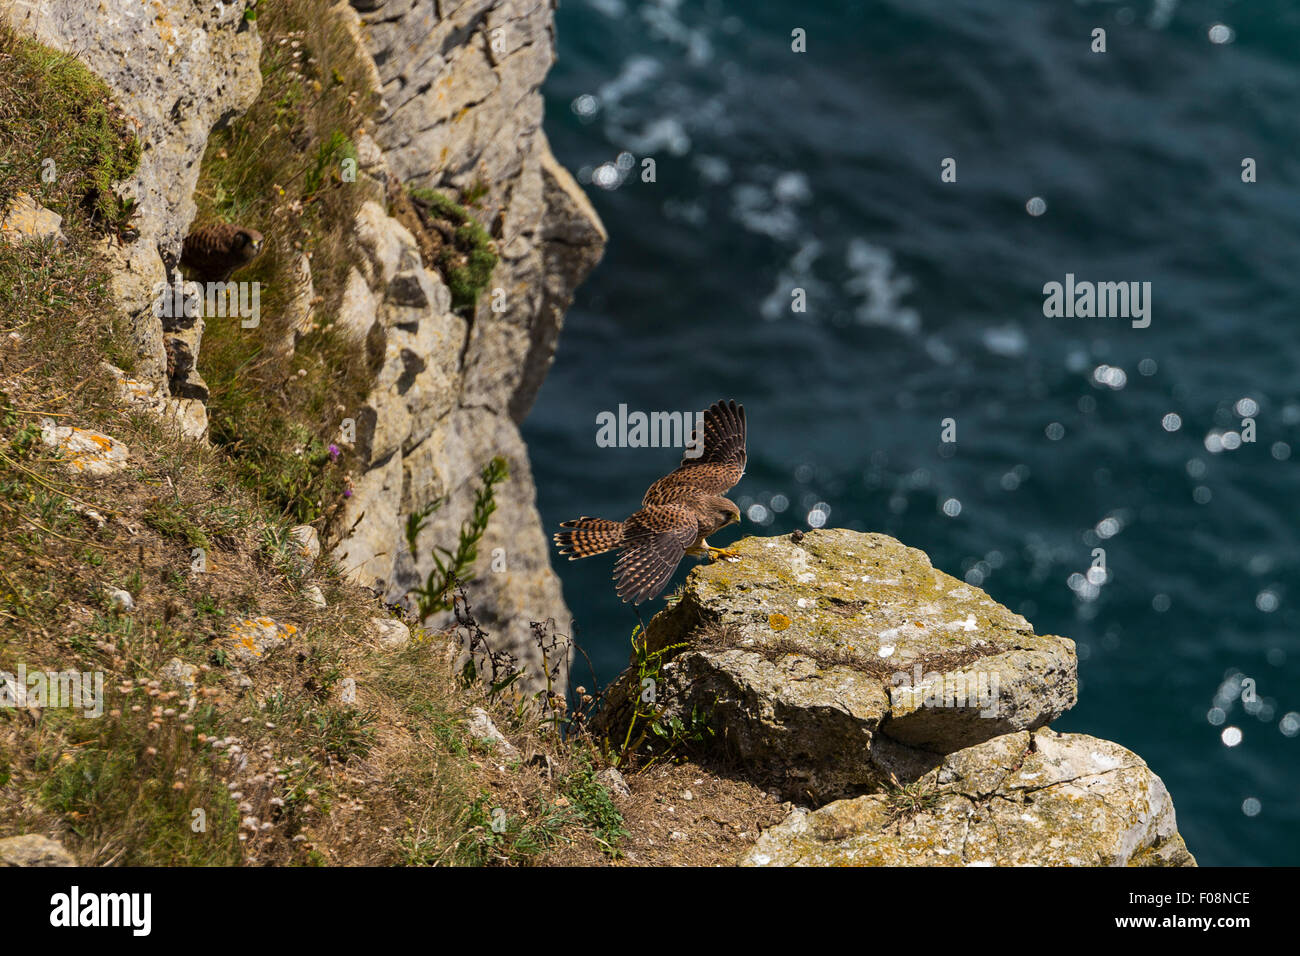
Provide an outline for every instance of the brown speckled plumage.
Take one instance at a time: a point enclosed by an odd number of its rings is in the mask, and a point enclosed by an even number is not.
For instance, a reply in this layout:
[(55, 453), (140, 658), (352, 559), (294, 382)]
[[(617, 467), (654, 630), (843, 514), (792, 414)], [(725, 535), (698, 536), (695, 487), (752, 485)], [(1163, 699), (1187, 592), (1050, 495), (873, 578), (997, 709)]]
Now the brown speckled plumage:
[(713, 554), (706, 537), (740, 518), (738, 507), (722, 495), (738, 483), (744, 472), (746, 460), (746, 424), (743, 406), (731, 402), (717, 402), (705, 411), (703, 421), (703, 452), (697, 457), (684, 457), (679, 467), (650, 486), (643, 499), (643, 507), (623, 522), (586, 517), (563, 523), (554, 538), (560, 552), (573, 560), (615, 550), (621, 551), (613, 569), (618, 596), (635, 604), (658, 596), (685, 554)]
[(190, 279), (203, 282), (226, 282), (233, 272), (254, 259), (262, 250), (263, 236), (255, 230), (223, 223), (214, 223), (192, 230), (183, 242), (181, 264), (185, 268)]

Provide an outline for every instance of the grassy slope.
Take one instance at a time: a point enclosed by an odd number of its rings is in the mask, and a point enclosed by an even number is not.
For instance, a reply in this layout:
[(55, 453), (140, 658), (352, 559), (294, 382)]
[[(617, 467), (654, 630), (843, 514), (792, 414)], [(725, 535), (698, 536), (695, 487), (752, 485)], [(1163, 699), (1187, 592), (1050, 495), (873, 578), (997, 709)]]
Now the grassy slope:
[[(0, 667), (103, 672), (109, 711), (95, 720), (67, 710), (0, 708), (0, 835), (37, 831), (54, 835), (86, 864), (453, 863), (542, 860), (551, 847), (590, 847), (611, 815), (591, 764), (568, 755), (553, 758), (550, 776), (518, 760), (502, 762), (465, 730), (465, 710), (482, 702), (526, 752), (546, 746), (534, 721), (463, 686), (449, 665), (458, 641), (419, 630), (407, 649), (384, 650), (370, 642), (367, 620), (386, 611), (367, 593), (343, 583), (326, 561), (300, 574), (285, 546), (291, 520), (319, 514), (325, 463), (294, 463), (301, 482), (266, 483), (249, 461), (291, 455), (300, 435), (276, 433), (268, 420), (300, 421), (315, 438), (329, 434), (322, 387), (287, 391), (270, 379), (231, 370), (226, 382), (214, 370), (247, 368), (257, 346), (226, 340), (206, 371), (227, 390), (214, 404), (231, 440), (225, 450), (190, 442), (153, 414), (122, 407), (100, 361), (128, 362), (95, 247), (130, 219), (101, 184), (127, 176), (137, 152), (104, 87), (72, 60), (0, 30), (1, 197), (27, 191), (64, 216), (65, 245), (0, 246)], [(110, 478), (74, 474), (41, 444), (38, 427), (45, 419), (102, 430), (131, 447), (131, 466)], [(237, 620), (264, 615), (296, 626), (293, 640), (239, 677), (222, 647)], [(213, 145), (226, 153), (204, 183), (232, 175), (254, 226), (274, 221), (278, 190), (268, 194), (258, 168), (239, 170), (238, 130)], [(348, 200), (341, 194), (274, 239), (314, 245), (317, 264), (347, 255), (330, 244)], [(306, 343), (307, 364), (332, 382), (347, 365), (324, 338)], [(338, 116), (325, 123), (302, 119), (295, 142), (300, 155), (319, 156)], [(194, 707), (162, 673), (173, 658), (199, 667)], [(106, 586), (131, 592), (134, 612), (113, 611), (103, 595)], [(42, 185), (32, 157), (54, 157), (61, 176)], [(321, 586), (329, 606), (321, 610), (300, 595), (309, 581)], [(257, 265), (268, 284), (283, 275), (274, 253)], [(344, 678), (357, 681), (356, 706), (339, 702)], [(207, 572), (190, 570), (194, 547), (207, 550)], [(268, 82), (272, 109), (286, 95), (283, 86)], [(244, 426), (260, 450), (237, 447)], [(262, 302), (273, 328), (278, 303)], [(496, 808), (505, 810), (504, 827), (490, 825)]]
[[(344, 236), (358, 200), (335, 172), (369, 106), (347, 38), (325, 18), (326, 0), (301, 0), (291, 6), (262, 4), (264, 92), (247, 115), (212, 138), (197, 191), (201, 220), (237, 221), (266, 233), (269, 250), (238, 278), (263, 282), (262, 325), (253, 335), (233, 323), (211, 322), (203, 341), (199, 367), (211, 386), (214, 448), (188, 441), (154, 414), (123, 407), (100, 360), (130, 369), (130, 352), (94, 249), (107, 236), (130, 236), (130, 213), (105, 186), (128, 175), (139, 153), (106, 89), (74, 60), (0, 30), (0, 210), (21, 190), (63, 215), (67, 245), (0, 246), (0, 669), (102, 671), (109, 712), (93, 720), (65, 710), (0, 709), (0, 836), (37, 831), (55, 836), (85, 864), (405, 864), (727, 862), (779, 813), (757, 789), (691, 764), (661, 763), (629, 778), (633, 796), (616, 807), (596, 776), (602, 760), (582, 734), (561, 742), (530, 708), (463, 684), (451, 667), (460, 637), (420, 631), (405, 650), (384, 650), (369, 637), (368, 619), (388, 613), (369, 593), (345, 584), (326, 560), (299, 572), (286, 546), (289, 525), (306, 520), (322, 528), (345, 483), (346, 458), (335, 464), (324, 451), (343, 413), (364, 395), (372, 371), (329, 332), (350, 259)], [(131, 447), (131, 466), (110, 478), (72, 474), (39, 441), (40, 422), (46, 420), (99, 429)], [(317, 321), (291, 360), (279, 353), (294, 252), (312, 252)], [(240, 675), (223, 645), (237, 621), (265, 615), (296, 627), (292, 641)], [(483, 705), (520, 752), (507, 759), (466, 730), (467, 710)], [(174, 658), (199, 668), (193, 707), (162, 672)], [(115, 612), (104, 598), (105, 586), (130, 591), (136, 610)], [(311, 582), (320, 586), (329, 606), (319, 609), (300, 593)], [(58, 180), (42, 184), (38, 157), (55, 159)], [(345, 678), (357, 682), (355, 707), (339, 700)], [(194, 547), (207, 552), (207, 572), (190, 570)]]
[[(360, 362), (353, 347), (330, 328), (353, 257), (347, 246), (348, 228), (364, 198), (355, 184), (342, 182), (342, 161), (356, 158), (350, 138), (374, 107), (377, 97), (368, 87), (352, 41), (340, 19), (327, 14), (323, 0), (262, 6), (257, 23), (263, 42), (261, 95), (246, 114), (211, 136), (196, 191), (197, 222), (225, 221), (258, 229), (265, 235), (265, 252), (237, 277), (261, 285), (262, 322), (254, 331), (220, 319), (207, 324), (198, 365), (210, 388), (211, 439), (230, 454), (246, 483), (264, 497), (269, 506), (301, 522), (327, 518), (341, 504), (348, 458), (332, 462), (327, 450), (345, 416), (354, 415), (368, 391), (382, 353), (374, 349)], [(310, 257), (315, 296), (313, 324), (293, 352), (280, 345), (293, 335), (287, 314), (296, 291), (295, 267), (300, 254)]]

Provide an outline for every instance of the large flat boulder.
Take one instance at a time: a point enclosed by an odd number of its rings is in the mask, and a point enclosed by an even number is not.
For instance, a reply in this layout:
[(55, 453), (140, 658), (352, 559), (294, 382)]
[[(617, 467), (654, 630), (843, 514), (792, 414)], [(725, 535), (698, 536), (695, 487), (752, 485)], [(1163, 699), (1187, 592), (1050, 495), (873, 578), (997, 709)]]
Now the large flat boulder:
[[(1002, 735), (1040, 728), (1076, 703), (1077, 679), (1075, 648), (1069, 639), (1035, 634), (1032, 625), (982, 592), (934, 568), (925, 554), (886, 536), (836, 529), (775, 538), (747, 538), (733, 547), (739, 557), (694, 568), (678, 601), (651, 621), (646, 637), (650, 652), (668, 648), (651, 692), (666, 717), (706, 716), (715, 733), (709, 738), (792, 799), (815, 802), (881, 785), (893, 774), (910, 779), (937, 763), (939, 757)], [(596, 726), (614, 736), (627, 727), (635, 700), (644, 700), (646, 673), (629, 671), (612, 688)]]
[(815, 810), (795, 809), (785, 821), (765, 832), (742, 862), (750, 866), (887, 866), (910, 865), (948, 866), (1039, 865), (1074, 866), (1195, 866), (1195, 861), (1178, 833), (1172, 801), (1161, 779), (1135, 754), (1114, 743), (1084, 735), (1060, 734), (1047, 729), (1003, 736), (945, 757), (941, 764), (915, 782), (870, 795), (836, 801)]

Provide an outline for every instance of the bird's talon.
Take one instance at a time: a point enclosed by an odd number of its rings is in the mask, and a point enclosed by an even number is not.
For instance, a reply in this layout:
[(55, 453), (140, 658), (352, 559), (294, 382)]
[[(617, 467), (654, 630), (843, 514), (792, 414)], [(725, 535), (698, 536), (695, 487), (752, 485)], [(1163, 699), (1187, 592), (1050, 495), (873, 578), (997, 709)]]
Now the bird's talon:
[(717, 548), (709, 547), (709, 557), (710, 561), (715, 561), (722, 558), (732, 561), (739, 561), (740, 555), (732, 549), (726, 548)]

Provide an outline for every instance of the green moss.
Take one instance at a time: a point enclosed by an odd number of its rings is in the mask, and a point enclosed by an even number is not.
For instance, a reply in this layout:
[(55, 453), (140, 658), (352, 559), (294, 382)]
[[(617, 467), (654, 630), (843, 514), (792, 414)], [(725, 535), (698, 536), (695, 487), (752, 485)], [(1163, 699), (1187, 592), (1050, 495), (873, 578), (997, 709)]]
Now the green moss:
[(471, 216), (467, 209), (435, 190), (412, 188), (410, 192), (411, 198), (425, 216), (444, 221), (453, 227), (454, 242), (444, 242), (438, 254), (437, 266), (452, 294), (452, 308), (460, 313), (472, 312), (481, 294), (486, 288), (498, 258), (494, 244), (483, 226)]
[(6, 208), (18, 192), (27, 191), (42, 204), (67, 217), (76, 208), (85, 208), (99, 224), (115, 230), (125, 227), (132, 214), (132, 203), (115, 195), (112, 186), (132, 175), (139, 161), (140, 147), (104, 83), (72, 56), (54, 51), (35, 41), (17, 37), (6, 25), (0, 25), (0, 85), (5, 86), (4, 109), (0, 109), (0, 209)]

